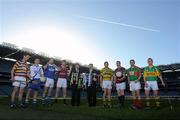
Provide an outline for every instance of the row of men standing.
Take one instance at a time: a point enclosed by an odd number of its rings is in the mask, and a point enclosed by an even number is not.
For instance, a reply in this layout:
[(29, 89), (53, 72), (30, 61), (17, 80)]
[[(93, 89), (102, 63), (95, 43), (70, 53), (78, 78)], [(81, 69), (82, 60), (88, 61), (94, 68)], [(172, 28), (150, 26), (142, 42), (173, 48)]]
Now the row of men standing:
[[(61, 89), (62, 89), (63, 95), (63, 104), (67, 104), (66, 100), (67, 88), (67, 79), (70, 78), (70, 83), (72, 90), (72, 97), (71, 102), (72, 106), (79, 106), (80, 104), (80, 93), (83, 87), (86, 87), (88, 92), (87, 93), (89, 106), (95, 106), (96, 104), (96, 82), (97, 78), (96, 77), (94, 69), (93, 71), (93, 66), (91, 63), (89, 66), (89, 70), (90, 71), (83, 75), (81, 69), (80, 71), (80, 66), (77, 62), (74, 67), (70, 66), (69, 69), (68, 69), (65, 61), (62, 61), (60, 66), (56, 66), (53, 59), (50, 59), (47, 63), (47, 64), (42, 67), (38, 64), (40, 64), (40, 59), (36, 58), (31, 66), (28, 65), (27, 62), (31, 56), (29, 54), (25, 54), (22, 59), (16, 62), (11, 71), (11, 79), (13, 82), (12, 84), (14, 88), (13, 89), (11, 96), (11, 103), (10, 107), (12, 108), (21, 107), (25, 107), (23, 100), (23, 94), (26, 87), (28, 88), (26, 95), (25, 103), (29, 105), (29, 99), (32, 92), (33, 91), (34, 91), (32, 103), (36, 105), (38, 94), (38, 92), (41, 88), (41, 84), (44, 79), (45, 79), (41, 103), (44, 105), (47, 103), (49, 104), (47, 105), (51, 105), (52, 101), (51, 99), (55, 81), (54, 82), (55, 72), (59, 73), (58, 74), (58, 79), (56, 85), (55, 102), (57, 103), (58, 102), (58, 98), (60, 94)], [(18, 102), (16, 102), (16, 95), (18, 92)]]
[[(17, 104), (15, 102), (16, 94), (19, 93), (18, 98), (18, 107), (24, 107), (22, 100), (23, 94), (27, 84), (28, 84), (28, 90), (26, 96), (26, 101), (25, 99), (26, 104), (29, 104), (29, 99), (31, 91), (34, 90), (33, 101), (32, 103), (35, 104), (37, 100), (38, 92), (41, 87), (41, 79), (45, 77), (45, 81), (42, 98), (42, 103), (44, 106), (47, 102), (49, 106), (53, 102), (51, 101), (53, 86), (54, 88), (54, 80), (55, 72), (58, 71), (58, 79), (56, 84), (56, 88), (55, 101), (58, 102), (58, 98), (62, 88), (63, 94), (63, 103), (66, 104), (67, 84), (67, 80), (69, 76), (70, 80), (70, 85), (72, 89), (72, 96), (71, 102), (72, 106), (80, 106), (80, 94), (83, 87), (87, 88), (87, 94), (88, 102), (89, 106), (96, 106), (96, 91), (97, 75), (93, 69), (93, 64), (89, 64), (89, 71), (83, 75), (78, 63), (76, 63), (74, 67), (70, 66), (69, 70), (66, 66), (66, 62), (63, 60), (60, 66), (56, 66), (53, 59), (50, 59), (44, 67), (39, 66), (40, 62), (40, 59), (36, 58), (33, 65), (31, 65), (29, 70), (27, 62), (31, 56), (27, 54), (22, 57), (24, 58), (16, 62), (12, 69), (11, 74), (11, 80), (13, 80), (13, 85), (14, 87), (11, 96), (11, 108), (15, 108)], [(100, 83), (103, 90), (103, 101), (104, 107), (111, 107), (111, 92), (113, 83), (114, 81), (116, 85), (116, 89), (118, 93), (118, 98), (121, 105), (123, 105), (125, 97), (124, 96), (124, 91), (126, 87), (125, 82), (125, 68), (121, 67), (120, 61), (117, 61), (117, 68), (114, 75), (113, 71), (109, 67), (108, 61), (104, 63), (104, 67), (101, 71), (101, 75)], [(144, 76), (143, 74), (144, 80), (145, 91), (147, 102), (147, 107), (151, 106), (150, 105), (149, 100), (149, 94), (150, 90), (153, 90), (154, 96), (156, 100), (156, 106), (159, 107), (158, 87), (157, 81), (159, 77), (163, 86), (166, 86), (159, 71), (157, 67), (153, 66), (153, 61), (150, 57), (148, 60), (148, 66), (144, 70)], [(140, 82), (141, 76), (141, 70), (135, 65), (135, 60), (130, 60), (131, 67), (128, 71), (128, 82), (130, 87), (130, 91), (132, 91), (133, 101), (133, 107), (134, 109), (142, 107), (141, 98), (139, 91), (141, 88)], [(113, 80), (115, 75), (115, 81)]]

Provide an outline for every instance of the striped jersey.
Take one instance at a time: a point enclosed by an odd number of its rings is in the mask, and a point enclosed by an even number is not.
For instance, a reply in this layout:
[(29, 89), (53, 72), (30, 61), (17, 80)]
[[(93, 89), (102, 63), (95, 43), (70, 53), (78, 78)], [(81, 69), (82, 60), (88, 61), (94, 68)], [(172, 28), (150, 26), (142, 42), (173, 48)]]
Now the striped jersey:
[(154, 66), (147, 66), (149, 67), (145, 67), (144, 70), (143, 75), (145, 80), (148, 81), (157, 81), (158, 80), (158, 76), (160, 76), (160, 72), (158, 68)]
[(59, 72), (58, 73), (58, 78), (67, 78), (68, 76), (68, 72), (67, 68), (63, 68), (61, 67)]
[(28, 73), (29, 75), (29, 65), (25, 62), (21, 61), (17, 61), (14, 65), (12, 69), (14, 70), (14, 76), (28, 77), (27, 76)]
[(111, 80), (111, 78), (113, 75), (113, 70), (110, 68), (105, 67), (101, 69), (100, 73), (103, 78), (103, 80)]
[(131, 66), (128, 70), (128, 76), (130, 81), (134, 81), (138, 79), (140, 75), (141, 77), (142, 73), (142, 72), (140, 68), (136, 66), (131, 67), (133, 66)]

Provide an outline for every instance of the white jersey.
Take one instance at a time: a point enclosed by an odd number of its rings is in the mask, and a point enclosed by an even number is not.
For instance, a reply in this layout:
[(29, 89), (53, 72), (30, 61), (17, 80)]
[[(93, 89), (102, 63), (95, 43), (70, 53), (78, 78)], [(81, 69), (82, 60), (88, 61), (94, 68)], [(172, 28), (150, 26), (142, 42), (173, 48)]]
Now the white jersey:
[(39, 66), (35, 65), (31, 65), (33, 66), (30, 66), (30, 74), (33, 78), (38, 79), (39, 79), (42, 74), (44, 74), (42, 67), (38, 65)]

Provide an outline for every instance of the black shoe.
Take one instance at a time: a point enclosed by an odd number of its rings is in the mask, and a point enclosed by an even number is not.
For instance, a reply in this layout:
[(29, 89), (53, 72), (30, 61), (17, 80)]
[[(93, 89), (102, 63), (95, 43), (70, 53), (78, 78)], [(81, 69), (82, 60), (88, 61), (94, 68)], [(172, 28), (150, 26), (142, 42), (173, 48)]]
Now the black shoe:
[(19, 104), (18, 107), (19, 108), (25, 108), (27, 107), (23, 104)]
[(105, 104), (102, 106), (105, 108), (107, 108), (107, 105)]
[(56, 99), (53, 101), (57, 104), (58, 103), (58, 99)]
[(16, 109), (17, 108), (16, 104), (11, 104), (10, 107), (12, 109)]
[(150, 106), (146, 106), (145, 108), (146, 110), (150, 110), (151, 109)]
[(135, 110), (137, 109), (138, 108), (132, 105), (129, 107), (134, 110)]
[(159, 110), (160, 108), (160, 106), (156, 106), (156, 110)]
[(107, 105), (108, 108), (112, 108), (112, 105)]
[(64, 99), (63, 102), (64, 105), (68, 105), (66, 99)]

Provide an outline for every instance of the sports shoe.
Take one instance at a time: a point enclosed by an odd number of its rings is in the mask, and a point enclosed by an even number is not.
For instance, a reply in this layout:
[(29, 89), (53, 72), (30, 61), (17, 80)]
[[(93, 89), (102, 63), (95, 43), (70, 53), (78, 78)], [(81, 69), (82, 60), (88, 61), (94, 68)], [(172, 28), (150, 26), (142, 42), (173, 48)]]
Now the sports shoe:
[(16, 109), (17, 108), (16, 104), (11, 104), (10, 107), (12, 109)]
[(18, 105), (18, 108), (26, 108), (26, 106), (25, 105), (21, 103), (21, 104)]

